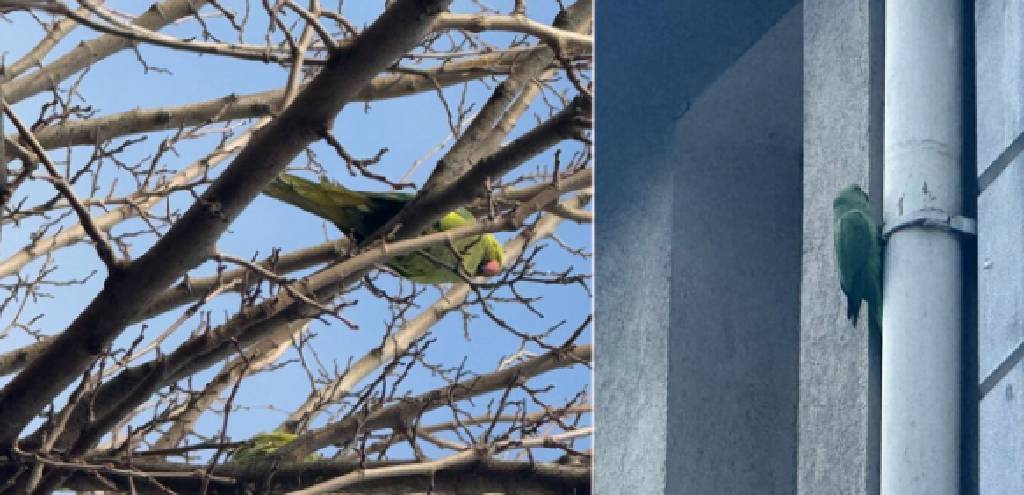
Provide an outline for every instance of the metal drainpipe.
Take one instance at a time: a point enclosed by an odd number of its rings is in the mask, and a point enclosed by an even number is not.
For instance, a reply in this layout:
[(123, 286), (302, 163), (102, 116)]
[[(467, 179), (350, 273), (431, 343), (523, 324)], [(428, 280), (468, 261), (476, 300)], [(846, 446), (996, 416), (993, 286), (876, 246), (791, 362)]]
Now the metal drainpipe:
[(962, 152), (962, 6), (959, 0), (900, 0), (886, 4), (885, 41), (884, 177), (883, 216), (889, 238), (885, 250), (882, 356), (881, 450), (880, 494), (885, 495), (957, 495), (959, 480), (961, 345), (961, 249), (958, 229), (972, 231), (970, 221), (957, 216), (962, 212), (961, 156)]

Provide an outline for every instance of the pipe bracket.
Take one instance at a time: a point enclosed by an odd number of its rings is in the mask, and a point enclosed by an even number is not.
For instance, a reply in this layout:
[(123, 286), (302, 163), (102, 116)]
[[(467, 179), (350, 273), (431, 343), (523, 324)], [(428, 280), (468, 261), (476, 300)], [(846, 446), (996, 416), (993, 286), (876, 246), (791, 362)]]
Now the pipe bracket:
[(976, 219), (954, 215), (950, 215), (946, 212), (937, 208), (925, 208), (913, 212), (908, 215), (898, 217), (892, 225), (883, 225), (882, 239), (887, 241), (892, 234), (900, 230), (915, 227), (942, 230), (966, 236), (977, 236)]

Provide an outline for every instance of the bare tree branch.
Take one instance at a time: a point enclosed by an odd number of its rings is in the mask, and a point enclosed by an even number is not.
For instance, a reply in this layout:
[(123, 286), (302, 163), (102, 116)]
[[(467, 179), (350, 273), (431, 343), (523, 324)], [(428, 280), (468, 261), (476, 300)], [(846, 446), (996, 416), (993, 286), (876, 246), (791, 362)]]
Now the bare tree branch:
[[(173, 413), (176, 418), (171, 428), (153, 444), (153, 449), (167, 449), (178, 445), (202, 414), (231, 384), (236, 383), (246, 375), (250, 375), (272, 364), (288, 349), (292, 342), (291, 338), (285, 339), (270, 339), (263, 341), (248, 353), (247, 358), (239, 357), (225, 364), (223, 368), (205, 387), (202, 392), (192, 397), (186, 405)], [(308, 324), (299, 326), (291, 337), (296, 338), (308, 328)]]
[[(133, 41), (115, 35), (106, 35), (84, 42), (70, 52), (51, 63), (28, 75), (8, 82), (4, 89), (8, 103), (12, 105), (39, 92), (54, 88), (60, 82), (99, 60), (131, 46)], [(143, 14), (133, 20), (133, 24), (149, 30), (158, 30), (180, 18), (190, 14), (204, 4), (207, 0), (166, 0), (159, 3), (155, 3)]]
[[(232, 291), (243, 291), (259, 281), (244, 267), (208, 277), (190, 278), (155, 297), (149, 306), (133, 320), (134, 324), (186, 304), (192, 303), (221, 288), (228, 288)], [(352, 248), (346, 239), (327, 242), (285, 254), (273, 256), (261, 262), (261, 266), (283, 274), (312, 267), (331, 261), (343, 259), (352, 253)], [(12, 373), (21, 369), (51, 341), (51, 336), (35, 343), (0, 355), (0, 376)], [(411, 328), (421, 327), (426, 328), (430, 325), (419, 320), (433, 317), (438, 318), (458, 305), (461, 298), (468, 294), (468, 285), (459, 284), (448, 291), (442, 300), (437, 301), (430, 312), (425, 312), (410, 323)], [(553, 204), (544, 210), (574, 221), (587, 221), (592, 216), (590, 212), (579, 210), (589, 197), (589, 193), (567, 202)], [(321, 392), (311, 396), (307, 403), (295, 412), (286, 423), (294, 425), (299, 416), (306, 414), (316, 403), (325, 403), (336, 400), (336, 396), (351, 389), (349, 385), (332, 385), (327, 387), (335, 390), (331, 398), (325, 398)], [(527, 200), (546, 189), (546, 184), (518, 190), (507, 190), (500, 193), (499, 201), (518, 201)], [(565, 181), (566, 191), (572, 191), (576, 187), (584, 187), (591, 182), (591, 170), (585, 169), (575, 174)], [(557, 225), (557, 220), (545, 217), (535, 225), (530, 238), (535, 240), (545, 236)], [(516, 258), (521, 249), (521, 238), (506, 246), (506, 259)], [(346, 382), (355, 379), (358, 375), (355, 370), (362, 367), (360, 360), (345, 378)], [(480, 210), (480, 215), (486, 215), (486, 209), (479, 206), (470, 206), (471, 210)]]
[[(447, 314), (463, 304), (470, 292), (470, 284), (460, 283), (450, 288), (430, 307), (411, 319), (393, 335), (388, 337), (384, 345), (375, 348), (351, 365), (342, 376), (317, 390), (278, 427), (282, 430), (296, 432), (304, 429), (322, 406), (339, 400), (354, 389), (356, 385), (377, 369), (406, 351), (412, 343), (419, 339)], [(541, 218), (530, 231), (521, 234), (504, 245), (505, 259), (513, 260), (519, 257), (529, 243), (538, 241), (553, 233), (560, 223), (560, 218), (547, 216)], [(587, 203), (588, 198), (581, 196), (559, 204), (580, 208)]]
[[(116, 396), (125, 412), (138, 405), (159, 388), (213, 365), (232, 353), (236, 342), (245, 347), (263, 339), (294, 334), (296, 323), (318, 315), (318, 310), (284, 291), (260, 304), (245, 308), (221, 326), (187, 341), (166, 357), (125, 371), (99, 388), (96, 393), (95, 410), (88, 411), (83, 407), (70, 418), (66, 435), (73, 439), (87, 422), (90, 414), (103, 415)], [(557, 199), (564, 188), (573, 189), (578, 187), (573, 181), (590, 180), (589, 174), (581, 174), (570, 180), (560, 181), (557, 187), (549, 187), (540, 192), (541, 199), (534, 198), (521, 209), (490, 221), (482, 221), (452, 230), (422, 236), (391, 244), (382, 244), (354, 255), (342, 262), (324, 269), (297, 283), (296, 290), (312, 293), (322, 302), (348, 285), (353, 276), (365, 273), (369, 268), (390, 258), (412, 253), (433, 245), (464, 237), (507, 229), (517, 229), (526, 217), (541, 210), (549, 203)], [(65, 447), (70, 440), (64, 439), (57, 444)]]
[[(144, 42), (168, 48), (263, 62), (293, 63), (299, 56), (282, 51), (272, 51), (263, 46), (178, 39), (140, 26), (123, 22), (101, 7), (82, 0), (83, 4), (104, 21), (94, 20), (57, 1), (34, 4), (37, 8), (68, 17), (81, 24), (110, 36), (118, 36), (134, 42)], [(521, 16), (509, 16), (446, 14), (437, 18), (434, 30), (460, 29), (475, 32), (490, 30), (514, 32), (532, 35), (542, 40), (560, 53), (585, 52), (592, 50), (592, 40), (589, 36), (546, 26)], [(348, 49), (348, 43), (337, 43), (320, 23), (308, 12), (293, 2), (287, 2), (293, 10), (317, 30), (324, 45), (331, 51)], [(324, 60), (311, 59), (307, 62), (314, 66), (324, 64)]]
[(8, 105), (3, 103), (3, 111), (10, 119), (24, 140), (28, 142), (31, 148), (41, 160), (50, 175), (50, 181), (54, 186), (72, 206), (76, 213), (83, 228), (93, 242), (100, 258), (107, 266), (110, 272), (120, 271), (122, 264), (115, 257), (112, 249), (92, 218), (87, 209), (81, 202), (70, 185), (57, 169), (33, 134)]
[[(139, 16), (98, 0), (0, 0), (0, 16), (39, 38), (24, 46), (0, 93), (13, 93), (19, 130), (1, 136), (10, 168), (0, 195), (0, 234), (10, 247), (0, 263), (0, 338), (10, 345), (0, 357), (0, 375), (10, 374), (0, 392), (0, 491), (45, 495), (61, 489), (110, 493), (278, 493), (336, 489), (348, 493), (589, 493), (592, 419), (588, 384), (592, 252), (584, 229), (565, 222), (592, 223), (591, 101), (593, 48), (590, 3), (540, 6), (555, 18), (550, 26), (528, 18), (523, 0), (499, 11), (475, 0), (480, 14), (448, 13), (445, 0), (388, 0), (372, 19), (364, 10), (312, 0), (163, 0)], [(373, 234), (331, 221), (348, 238), (336, 241), (328, 223), (256, 198), (285, 169), (326, 178), (350, 172), (351, 190), (423, 183), (415, 195), (368, 194), (372, 228), (392, 222)], [(462, 283), (433, 285), (404, 277), (398, 257), (448, 266)], [(461, 246), (471, 238), (490, 244), (492, 233), (506, 243), (499, 267), (489, 258), (473, 270)], [(433, 221), (457, 208), (476, 217), (469, 225), (437, 233)], [(410, 129), (379, 121), (397, 109), (435, 149), (425, 156)], [(276, 86), (281, 89), (216, 97), (220, 84)], [(105, 34), (90, 40), (73, 46), (66, 35), (78, 26)], [(287, 377), (296, 382), (272, 394), (263, 388)], [(219, 71), (215, 85), (193, 84), (208, 71)], [(444, 156), (431, 171), (416, 168), (438, 152)], [(141, 72), (120, 74), (124, 62), (140, 64)], [(130, 111), (108, 111), (111, 95)], [(401, 201), (378, 210), (378, 197)], [(253, 72), (222, 72), (230, 64)], [(30, 422), (43, 424), (30, 433), (21, 431)]]
[[(63, 38), (75, 28), (79, 24), (73, 19), (65, 17), (55, 23), (48, 29), (45, 37), (40, 42), (21, 58), (9, 66), (9, 70), (8, 78), (13, 79), (19, 76), (29, 69), (34, 66), (39, 67), (43, 66), (43, 60), (46, 56), (56, 45)], [(86, 16), (90, 15), (89, 9), (82, 7), (77, 9), (76, 13), (82, 16)]]
[[(60, 126), (42, 128), (36, 136), (45, 149), (77, 145), (88, 145), (126, 135), (172, 129), (209, 123), (273, 115), (273, 109), (279, 106), (284, 90), (280, 89), (244, 95), (231, 95), (207, 101), (177, 106), (132, 110), (84, 120), (72, 121)], [(435, 69), (424, 69), (415, 73), (379, 75), (354, 97), (352, 101), (373, 101), (400, 97), (435, 89), (435, 84), (446, 87), (489, 76), (506, 74), (526, 50), (517, 50), (485, 55), (473, 59), (451, 63)]]
[[(427, 476), (439, 471), (466, 465), (487, 457), (495, 449), (506, 447), (512, 442), (500, 442), (490, 447), (475, 446), (448, 457), (432, 461), (403, 465), (358, 470), (304, 489), (292, 491), (288, 495), (316, 495), (334, 492), (355, 485), (379, 480), (415, 476)], [(589, 428), (538, 439), (533, 439), (519, 442), (523, 446), (547, 445), (551, 443), (592, 433)]]
[[(354, 488), (361, 493), (430, 493), (437, 495), (471, 492), (476, 493), (511, 493), (521, 491), (541, 495), (559, 495), (565, 493), (585, 493), (590, 487), (590, 470), (585, 467), (518, 461), (503, 461), (490, 458), (474, 463), (441, 470), (426, 476), (416, 475), (390, 480), (386, 483), (365, 483)], [(51, 462), (47, 464), (71, 474), (64, 484), (68, 489), (130, 492), (129, 477), (133, 477), (135, 492), (141, 495), (158, 495), (198, 493), (203, 474), (195, 471), (195, 466), (189, 464), (135, 460), (131, 466)], [(295, 489), (360, 469), (359, 463), (350, 461), (320, 461), (277, 465), (273, 479), (268, 485), (263, 485), (266, 466), (258, 464), (251, 465), (221, 464), (211, 475), (210, 490), (219, 493), (244, 493), (247, 487), (260, 486), (274, 493)], [(15, 464), (0, 465), (0, 478), (11, 478), (17, 469)], [(409, 462), (368, 462), (364, 465), (369, 469), (404, 464)], [(114, 486), (103, 483), (92, 473), (99, 473)]]
[[(439, 163), (423, 189), (433, 194), (441, 194), (456, 180), (462, 176), (482, 157), (492, 153), (510, 129), (503, 127), (496, 127), (506, 113), (508, 107), (532, 81), (539, 77), (543, 71), (555, 58), (555, 53), (549, 48), (536, 48), (531, 56), (516, 66), (516, 71), (499, 85), (460, 139), (453, 146)], [(553, 24), (557, 27), (576, 32), (588, 31), (592, 14), (592, 6), (590, 1), (578, 1), (561, 13)], [(429, 203), (432, 199), (428, 197), (420, 200)]]
[(349, 51), (326, 66), (283, 114), (261, 130), (196, 203), (147, 253), (121, 272), (112, 274), (103, 290), (69, 328), (58, 337), (51, 346), (0, 391), (0, 408), (6, 412), (0, 419), (0, 443), (10, 444), (39, 409), (69, 383), (73, 376), (81, 372), (142, 308), (147, 301), (168, 286), (173, 280), (205, 258), (212, 244), (233, 220), (287, 164), (318, 135), (318, 131), (374, 76), (423, 39), (435, 15), (445, 8), (449, 1), (438, 1), (421, 4), (411, 1), (397, 1), (372, 25), (361, 33)]
[(358, 429), (400, 426), (407, 418), (446, 405), (451, 401), (503, 389), (511, 383), (516, 383), (551, 370), (588, 362), (591, 358), (591, 345), (578, 345), (552, 351), (515, 366), (489, 374), (476, 377), (467, 382), (433, 390), (413, 398), (403, 399), (396, 405), (385, 407), (372, 412), (364, 418), (353, 416), (300, 436), (295, 440), (279, 450), (277, 454), (285, 459), (300, 459), (309, 453), (332, 444), (342, 444), (352, 441)]
[(473, 32), (479, 32), (489, 30), (514, 32), (532, 35), (540, 39), (557, 51), (566, 53), (571, 50), (584, 51), (591, 51), (593, 41), (591, 36), (569, 30), (565, 30), (539, 23), (524, 16), (511, 16), (447, 13), (438, 17), (436, 23), (437, 29), (462, 29)]
[(471, 201), (485, 192), (485, 185), (492, 179), (501, 177), (517, 165), (535, 156), (563, 140), (575, 137), (590, 126), (591, 102), (587, 97), (577, 97), (572, 103), (556, 115), (487, 157), (480, 160), (468, 171), (439, 191), (417, 196), (397, 215), (378, 231), (377, 236), (393, 231), (398, 239), (421, 231), (442, 214)]
[[(36, 239), (0, 263), (0, 278), (17, 272), (30, 262), (38, 257), (79, 242), (86, 234), (85, 228), (78, 224), (49, 237)], [(183, 169), (163, 185), (156, 187), (156, 191), (171, 190), (207, 173), (213, 167), (247, 145), (253, 133), (262, 126), (258, 122), (252, 129), (220, 147), (212, 153)], [(159, 194), (145, 194), (147, 191), (140, 191), (132, 196), (139, 202), (123, 206), (92, 219), (99, 230), (108, 230), (118, 223), (141, 214), (154, 206), (164, 198)]]

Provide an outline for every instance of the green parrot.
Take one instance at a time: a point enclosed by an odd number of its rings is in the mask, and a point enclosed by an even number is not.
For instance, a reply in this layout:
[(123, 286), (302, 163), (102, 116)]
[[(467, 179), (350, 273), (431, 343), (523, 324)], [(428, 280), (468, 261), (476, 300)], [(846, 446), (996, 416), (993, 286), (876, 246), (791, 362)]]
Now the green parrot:
[[(231, 461), (238, 463), (247, 463), (257, 461), (266, 456), (273, 453), (296, 438), (297, 435), (287, 432), (276, 431), (267, 433), (259, 433), (255, 435), (249, 440), (248, 445), (241, 447), (232, 454)], [(306, 461), (316, 461), (323, 458), (318, 454), (314, 453), (306, 457)]]
[[(318, 184), (296, 176), (282, 174), (265, 189), (264, 194), (307, 211), (332, 222), (342, 231), (353, 236), (355, 242), (360, 242), (384, 225), (414, 197), (412, 193), (352, 191), (323, 177)], [(462, 282), (461, 278), (448, 267), (455, 267), (461, 257), (462, 269), (471, 276), (494, 276), (501, 272), (503, 260), (503, 248), (495, 237), (490, 233), (452, 241), (460, 256), (457, 256), (447, 244), (437, 245), (424, 250), (430, 257), (416, 253), (392, 258), (387, 265), (404, 277), (417, 283), (432, 284)], [(468, 210), (461, 208), (442, 216), (426, 233), (450, 230), (476, 221)]]
[(834, 218), (834, 234), (835, 250), (841, 288), (847, 297), (847, 316), (856, 327), (862, 300), (869, 304), (869, 327), (872, 332), (881, 332), (882, 304), (882, 254), (881, 233), (872, 211), (867, 194), (856, 184), (844, 188), (833, 202)]

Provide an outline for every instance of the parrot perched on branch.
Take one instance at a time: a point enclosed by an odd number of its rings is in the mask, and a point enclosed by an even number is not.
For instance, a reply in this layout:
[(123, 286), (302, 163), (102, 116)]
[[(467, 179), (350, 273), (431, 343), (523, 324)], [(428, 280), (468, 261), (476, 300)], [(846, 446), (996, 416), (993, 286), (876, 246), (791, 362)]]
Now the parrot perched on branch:
[(882, 246), (881, 233), (872, 211), (867, 194), (857, 185), (851, 185), (842, 190), (833, 202), (835, 251), (841, 287), (847, 298), (847, 317), (856, 327), (862, 301), (867, 302), (869, 306), (869, 329), (874, 332), (881, 332), (882, 304)]
[[(307, 211), (330, 221), (346, 234), (352, 235), (355, 241), (361, 242), (387, 223), (415, 196), (410, 193), (352, 191), (323, 177), (319, 183), (283, 173), (265, 189), (264, 194)], [(494, 236), (490, 233), (456, 240), (453, 243), (458, 255), (446, 243), (424, 249), (428, 256), (417, 253), (391, 258), (387, 265), (404, 277), (415, 282), (429, 284), (462, 282), (463, 278), (452, 271), (461, 257), (461, 267), (467, 276), (494, 276), (501, 272), (503, 260), (503, 248)], [(468, 210), (460, 208), (443, 216), (426, 233), (451, 230), (476, 221)]]
[[(276, 431), (267, 433), (259, 433), (255, 435), (249, 440), (247, 445), (241, 447), (232, 454), (231, 461), (237, 463), (247, 463), (260, 460), (266, 456), (275, 452), (280, 448), (289, 443), (298, 436), (291, 433)], [(305, 461), (316, 461), (322, 458), (319, 454), (313, 453), (306, 457)]]

